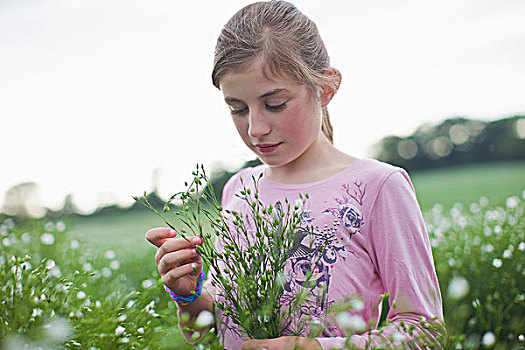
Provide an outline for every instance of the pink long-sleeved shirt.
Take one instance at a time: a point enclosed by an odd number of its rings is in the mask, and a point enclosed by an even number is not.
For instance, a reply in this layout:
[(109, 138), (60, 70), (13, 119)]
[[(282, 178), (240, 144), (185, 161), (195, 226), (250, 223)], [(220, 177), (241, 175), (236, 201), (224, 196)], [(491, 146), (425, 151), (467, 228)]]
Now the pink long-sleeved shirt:
[[(302, 209), (302, 217), (305, 223), (312, 225), (318, 239), (326, 239), (330, 242), (324, 251), (315, 271), (315, 284), (299, 316), (315, 318), (324, 325), (324, 332), (316, 338), (324, 349), (341, 348), (349, 344), (357, 348), (364, 348), (369, 344), (376, 347), (401, 347), (410, 343), (416, 348), (424, 348), (426, 343), (433, 342), (439, 345), (440, 339), (444, 331), (431, 331), (421, 325), (421, 318), (443, 322), (442, 303), (430, 246), (422, 215), (408, 174), (402, 169), (371, 159), (359, 159), (341, 172), (320, 181), (304, 184), (284, 184), (275, 182), (264, 176), (259, 181), (260, 200), (267, 205), (284, 204), (285, 197), (292, 203), (308, 192), (309, 199)], [(304, 236), (289, 258), (285, 271), (286, 281), (284, 298), (291, 297), (304, 280), (304, 266), (310, 245), (309, 236)], [(224, 208), (242, 212), (244, 202), (234, 195), (241, 189), (241, 177), (249, 188), (252, 175), (258, 176), (266, 167), (262, 165), (241, 170), (231, 178), (224, 188), (222, 202)], [(219, 313), (219, 330), (225, 349), (240, 349), (243, 336), (230, 328), (231, 320)], [(389, 323), (379, 331), (375, 329), (380, 316), (381, 306), (377, 306), (378, 297), (386, 292), (390, 294), (389, 303), (396, 302), (388, 314)], [(354, 309), (339, 318), (329, 309), (334, 305), (347, 303), (354, 297), (363, 301), (354, 303)], [(366, 327), (349, 336), (344, 324), (359, 328), (359, 322)], [(409, 332), (410, 325), (414, 325), (413, 331)], [(402, 330), (403, 323), (408, 331)]]

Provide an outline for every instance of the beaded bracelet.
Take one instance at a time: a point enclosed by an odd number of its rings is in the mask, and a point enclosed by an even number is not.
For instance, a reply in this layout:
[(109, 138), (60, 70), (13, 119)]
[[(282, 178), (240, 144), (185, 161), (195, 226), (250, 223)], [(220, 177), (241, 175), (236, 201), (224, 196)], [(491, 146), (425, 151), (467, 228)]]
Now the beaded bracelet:
[(197, 285), (194, 291), (191, 291), (189, 296), (182, 296), (177, 294), (172, 291), (166, 286), (165, 285), (165, 290), (170, 293), (171, 299), (181, 305), (186, 305), (191, 304), (200, 296), (202, 291), (203, 283), (206, 277), (204, 271), (201, 271), (198, 278)]

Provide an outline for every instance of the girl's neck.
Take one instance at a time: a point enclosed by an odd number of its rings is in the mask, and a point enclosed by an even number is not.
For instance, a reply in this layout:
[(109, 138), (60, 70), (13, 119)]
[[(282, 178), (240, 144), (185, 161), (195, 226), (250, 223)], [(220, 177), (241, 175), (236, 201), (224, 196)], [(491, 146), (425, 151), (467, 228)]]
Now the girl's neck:
[(298, 158), (290, 163), (276, 167), (267, 167), (265, 174), (269, 179), (276, 182), (288, 184), (301, 184), (319, 181), (334, 175), (349, 166), (357, 159), (338, 150), (323, 136), (315, 142)]

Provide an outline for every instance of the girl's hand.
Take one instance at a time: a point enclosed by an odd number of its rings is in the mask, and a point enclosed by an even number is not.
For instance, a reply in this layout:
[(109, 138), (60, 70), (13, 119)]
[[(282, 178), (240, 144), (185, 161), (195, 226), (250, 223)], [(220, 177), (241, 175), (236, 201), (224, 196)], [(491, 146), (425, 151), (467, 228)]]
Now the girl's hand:
[(202, 244), (202, 240), (199, 236), (188, 237), (189, 242), (182, 238), (174, 238), (178, 235), (174, 230), (167, 228), (156, 228), (149, 230), (146, 234), (146, 239), (158, 248), (155, 258), (161, 278), (166, 286), (175, 293), (180, 295), (187, 296), (197, 287), (197, 278), (203, 266), (202, 258), (195, 250), (195, 246)]
[(269, 350), (290, 350), (297, 349), (308, 350), (312, 349), (318, 350), (322, 349), (318, 341), (314, 339), (310, 338), (299, 337), (293, 336), (284, 336), (279, 338), (269, 339), (253, 339), (246, 341), (242, 343), (242, 350), (260, 350), (264, 349)]

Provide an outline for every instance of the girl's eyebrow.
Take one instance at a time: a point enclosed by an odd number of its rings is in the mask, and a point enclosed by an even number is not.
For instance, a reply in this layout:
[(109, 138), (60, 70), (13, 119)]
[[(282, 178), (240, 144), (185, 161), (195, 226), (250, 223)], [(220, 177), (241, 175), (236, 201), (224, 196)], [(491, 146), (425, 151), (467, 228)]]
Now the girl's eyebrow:
[(281, 93), (279, 92), (288, 91), (284, 88), (279, 88), (270, 91), (260, 96), (259, 99), (270, 96), (276, 94)]
[[(259, 100), (260, 99), (277, 94), (284, 91), (284, 92), (288, 91), (287, 89), (283, 88), (278, 88), (265, 93), (263, 95), (259, 96)], [(238, 102), (242, 102), (242, 101), (236, 98), (232, 97), (226, 97), (225, 100), (226, 103)]]

